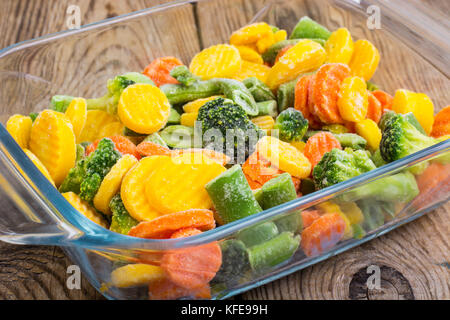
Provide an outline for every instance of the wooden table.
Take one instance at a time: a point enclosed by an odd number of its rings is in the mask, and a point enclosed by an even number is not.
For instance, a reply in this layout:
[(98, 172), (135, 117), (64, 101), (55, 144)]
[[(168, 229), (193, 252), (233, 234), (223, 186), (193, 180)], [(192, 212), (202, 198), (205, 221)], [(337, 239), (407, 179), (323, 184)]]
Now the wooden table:
[[(449, 231), (450, 205), (448, 204), (419, 219), (368, 243), (313, 266), (236, 297), (237, 299), (450, 299), (450, 235)], [(68, 290), (66, 286), (67, 268), (71, 263), (58, 247), (16, 246), (0, 242), (0, 299), (102, 299), (101, 295), (83, 278), (81, 290)], [(85, 24), (133, 11), (154, 5), (156, 1), (146, 0), (57, 0), (0, 0), (0, 29), (2, 33), (0, 40), (0, 47), (5, 47), (14, 43), (46, 34), (66, 29), (66, 11), (68, 6), (73, 4), (80, 6), (82, 14), (82, 23)], [(381, 290), (368, 290), (365, 284), (368, 265), (376, 265), (381, 267)], [(428, 4), (439, 8), (444, 12), (450, 12), (450, 3), (444, 0), (427, 0)]]

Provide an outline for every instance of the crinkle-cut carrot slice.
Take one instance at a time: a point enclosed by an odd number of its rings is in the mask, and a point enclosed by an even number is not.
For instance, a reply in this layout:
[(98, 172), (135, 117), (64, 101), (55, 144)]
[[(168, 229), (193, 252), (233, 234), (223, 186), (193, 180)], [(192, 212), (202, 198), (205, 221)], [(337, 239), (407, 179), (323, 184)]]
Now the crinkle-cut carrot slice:
[(114, 122), (105, 125), (100, 131), (98, 140), (106, 137), (117, 136), (123, 135), (123, 134), (125, 127), (121, 122), (118, 121)]
[(85, 99), (81, 98), (74, 98), (69, 105), (65, 113), (65, 114), (72, 124), (74, 133), (76, 137), (78, 142), (83, 142), (78, 140), (82, 132), (87, 120), (87, 104)]
[(173, 151), (168, 148), (152, 142), (148, 141), (142, 141), (137, 147), (137, 152), (142, 156), (148, 157), (151, 156), (158, 156), (156, 155), (165, 156), (170, 156), (174, 153), (171, 152)]
[[(208, 284), (213, 279), (220, 268), (222, 261), (222, 253), (220, 247), (216, 241), (199, 246), (183, 249), (170, 251), (163, 255), (160, 265), (165, 271), (170, 280), (177, 285), (187, 289), (201, 288)], [(198, 234), (198, 231), (192, 230), (190, 236)], [(186, 232), (178, 234), (184, 237), (186, 236)]]
[(297, 148), (288, 143), (281, 141), (274, 137), (266, 136), (259, 140), (256, 146), (256, 150), (261, 157), (268, 161), (274, 166), (285, 172), (287, 172), (293, 176), (302, 179), (308, 177), (311, 172), (311, 164), (304, 154), (300, 152)]
[(98, 110), (87, 110), (87, 116), (85, 124), (81, 133), (77, 140), (79, 142), (92, 142), (100, 138), (99, 134), (102, 128), (111, 123), (117, 122), (117, 118), (114, 116), (104, 111)]
[(240, 54), (241, 58), (245, 61), (247, 61), (259, 64), (263, 64), (264, 62), (262, 57), (257, 51), (252, 48), (248, 46), (242, 45), (238, 45), (240, 46), (236, 46)]
[(32, 126), (32, 118), (17, 114), (12, 116), (8, 119), (6, 127), (8, 131), (17, 143), (21, 148), (28, 148), (30, 137), (31, 130)]
[(324, 154), (330, 151), (335, 148), (342, 149), (341, 145), (334, 135), (328, 132), (319, 132), (308, 139), (304, 150), (304, 154), (309, 160), (313, 168), (319, 163), (322, 158)]
[(381, 104), (375, 96), (370, 92), (368, 92), (368, 103), (367, 118), (368, 118), (372, 120), (377, 124), (378, 124), (381, 118), (383, 111), (382, 105)]
[(321, 66), (325, 60), (326, 56), (325, 51), (321, 45), (309, 39), (301, 40), (291, 48), (280, 58), (278, 62), (273, 65), (267, 76), (266, 84), (273, 90), (278, 88), (283, 83), (293, 80), (302, 73), (314, 70)]
[(304, 210), (306, 211), (302, 211), (301, 216), (302, 216), (303, 226), (304, 229), (308, 227), (316, 220), (320, 217), (320, 212), (317, 210)]
[(232, 34), (230, 37), (230, 44), (235, 45), (243, 45), (256, 44), (257, 41), (269, 34), (272, 33), (272, 29), (267, 23), (263, 22), (258, 22), (245, 26), (234, 32)]
[(118, 104), (118, 115), (122, 123), (128, 128), (140, 134), (151, 134), (158, 131), (164, 127), (169, 119), (171, 106), (166, 96), (158, 87), (148, 84), (134, 84), (126, 88), (121, 95)]
[(30, 137), (29, 146), (30, 151), (37, 156), (37, 157), (47, 169), (56, 185), (59, 186), (67, 175), (70, 169), (74, 167), (76, 159), (76, 149), (75, 136), (72, 125), (67, 117), (62, 113), (51, 110), (43, 110), (33, 124)]
[(146, 182), (155, 170), (159, 170), (160, 166), (168, 156), (153, 156), (144, 158), (127, 173), (124, 178), (121, 185), (121, 197), (125, 207), (131, 216), (138, 221), (149, 221), (154, 219), (161, 214), (151, 206), (145, 195), (145, 190)]
[(233, 46), (225, 44), (219, 44), (205, 49), (196, 55), (192, 60), (189, 68), (191, 72), (205, 80), (213, 78), (227, 78), (231, 77), (239, 71), (242, 65), (242, 61), (243, 61), (237, 48)]
[(89, 205), (89, 203), (83, 200), (76, 194), (72, 192), (68, 192), (62, 194), (67, 201), (81, 214), (90, 220), (99, 225), (105, 228), (109, 227), (107, 222), (94, 208)]
[(349, 66), (352, 72), (352, 75), (360, 77), (367, 81), (371, 79), (377, 68), (380, 60), (380, 55), (378, 50), (370, 41), (363, 39), (359, 39), (354, 44), (354, 48), (352, 57), (349, 63)]
[(191, 154), (191, 158), (192, 156), (194, 160), (196, 156), (193, 154), (199, 154), (199, 153), (211, 160), (216, 162), (224, 166), (231, 161), (230, 157), (226, 155), (223, 153), (210, 149), (193, 148), (189, 148), (187, 149), (173, 150), (172, 152), (176, 155), (182, 155)]
[(173, 300), (182, 298), (201, 299), (211, 299), (211, 293), (210, 286), (207, 284), (199, 288), (192, 289), (188, 289), (178, 286), (168, 279), (164, 277), (164, 279), (153, 281), (149, 284), (149, 300)]
[(380, 90), (376, 90), (372, 92), (372, 93), (381, 104), (383, 110), (392, 110), (393, 101), (394, 97), (384, 91)]
[(111, 214), (109, 206), (112, 198), (119, 192), (122, 181), (127, 172), (139, 162), (133, 155), (125, 155), (121, 158), (120, 158), (105, 177), (102, 182), (94, 198), (93, 203), (95, 208), (105, 214)]
[(178, 81), (169, 74), (174, 67), (184, 65), (181, 61), (175, 57), (168, 56), (164, 57), (158, 58), (152, 61), (144, 70), (143, 74), (149, 77), (154, 82), (156, 86), (160, 87), (161, 85), (168, 84), (178, 84)]
[[(112, 140), (117, 150), (123, 155), (127, 154), (132, 155), (139, 160), (140, 158), (140, 154), (137, 150), (137, 149), (136, 145), (127, 138), (119, 135), (120, 136), (113, 136), (105, 137)], [(85, 152), (87, 156), (96, 150), (101, 139), (98, 139), (88, 146), (87, 147)]]
[(337, 244), (342, 239), (344, 235), (346, 225), (344, 219), (337, 213), (327, 213), (313, 221), (311, 225), (303, 230), (301, 236), (301, 246), (305, 254), (310, 257), (319, 255), (327, 251)]
[(44, 176), (54, 185), (56, 185), (55, 184), (47, 169), (42, 163), (30, 150), (26, 149), (24, 149), (25, 154), (26, 154)]
[(166, 159), (161, 165), (159, 169), (149, 178), (145, 191), (146, 196), (148, 200), (156, 210), (164, 214), (182, 211), (192, 209), (210, 209), (212, 206), (212, 202), (204, 187), (207, 183), (219, 175), (226, 170), (222, 165), (212, 160), (200, 153), (185, 153), (178, 156)]
[(366, 82), (362, 78), (358, 77), (347, 77), (341, 83), (338, 95), (338, 99), (337, 103), (340, 116), (346, 121), (357, 122), (361, 121), (365, 119), (367, 115), (369, 102), (368, 93)]
[(321, 66), (315, 76), (313, 93), (314, 95), (314, 114), (323, 122), (328, 124), (339, 123), (343, 122), (338, 106), (338, 97), (340, 86), (344, 79), (350, 76), (350, 68), (346, 65), (338, 63), (330, 63)]
[(449, 135), (450, 133), (450, 105), (441, 110), (436, 114), (431, 135), (432, 136), (437, 138), (442, 136)]
[(450, 194), (450, 164), (431, 163), (423, 173), (416, 178), (420, 193), (413, 201), (413, 208), (419, 209), (431, 204), (442, 196)]
[(167, 239), (171, 237), (173, 233), (181, 229), (190, 228), (195, 228), (201, 231), (206, 231), (215, 228), (215, 222), (213, 212), (206, 209), (193, 209), (185, 211), (162, 215), (150, 221), (143, 221), (129, 231), (128, 235), (136, 237), (152, 239)]

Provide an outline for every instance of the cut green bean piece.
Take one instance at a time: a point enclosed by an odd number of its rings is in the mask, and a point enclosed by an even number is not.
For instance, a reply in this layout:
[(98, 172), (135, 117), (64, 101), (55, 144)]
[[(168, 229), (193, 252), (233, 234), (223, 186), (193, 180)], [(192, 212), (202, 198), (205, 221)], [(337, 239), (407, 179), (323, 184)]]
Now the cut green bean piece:
[(255, 245), (260, 244), (269, 240), (273, 238), (279, 234), (277, 226), (275, 223), (269, 221), (243, 230), (238, 233), (237, 239), (242, 241), (247, 247), (251, 247)]
[(173, 125), (167, 127), (159, 133), (162, 139), (169, 147), (179, 149), (185, 149), (193, 147), (194, 132), (194, 128), (181, 125)]
[[(296, 190), (291, 177), (289, 173), (284, 173), (265, 183), (262, 188), (262, 206), (265, 210), (296, 199), (297, 195)], [(302, 221), (300, 211), (295, 211), (275, 220), (274, 221), (280, 232), (287, 231), (295, 233), (302, 229)]]
[(256, 200), (257, 200), (261, 207), (262, 207), (262, 188), (260, 188), (252, 190), (254, 196)]
[(220, 224), (226, 224), (263, 211), (255, 198), (242, 170), (240, 165), (236, 165), (231, 168), (214, 179), (205, 185), (205, 187), (212, 201), (217, 212), (217, 216), (216, 217)]
[(276, 100), (275, 96), (272, 92), (269, 87), (260, 80), (254, 77), (251, 77), (244, 80), (243, 83), (250, 92), (254, 98), (256, 102), (261, 102), (269, 100)]
[(167, 143), (163, 140), (159, 134), (155, 132), (155, 133), (149, 135), (142, 141), (151, 142), (157, 144), (164, 147), (168, 147)]
[(169, 117), (167, 123), (170, 124), (179, 124), (181, 119), (181, 115), (173, 108), (171, 108)]
[(276, 266), (290, 259), (298, 248), (300, 243), (300, 236), (295, 236), (289, 232), (283, 232), (274, 238), (266, 242), (252, 247), (248, 249), (248, 253), (251, 269), (257, 273)]
[(181, 84), (167, 84), (160, 87), (160, 88), (167, 97), (169, 101), (172, 105), (182, 104), (199, 99), (203, 98), (207, 98), (216, 95), (221, 94), (221, 87), (217, 83), (210, 81), (198, 81), (189, 86), (185, 86)]
[(307, 38), (311, 39), (316, 38), (326, 40), (330, 37), (331, 33), (328, 29), (318, 23), (307, 16), (302, 17), (294, 28), (290, 37), (290, 39), (300, 39)]
[(280, 85), (278, 91), (277, 90), (278, 111), (281, 112), (286, 109), (292, 107), (294, 107), (295, 97), (295, 88), (297, 81), (297, 79)]
[(278, 114), (278, 109), (277, 102), (274, 100), (267, 100), (269, 101), (259, 102), (257, 103), (258, 109), (259, 111), (258, 116), (261, 116), (268, 115), (272, 117), (276, 117)]
[(220, 78), (217, 78), (209, 80), (214, 83), (219, 87), (222, 94), (227, 98), (231, 100), (236, 104), (242, 107), (245, 112), (250, 116), (254, 116), (258, 115), (258, 108), (255, 100), (249, 90), (242, 82), (236, 80), (230, 79)]

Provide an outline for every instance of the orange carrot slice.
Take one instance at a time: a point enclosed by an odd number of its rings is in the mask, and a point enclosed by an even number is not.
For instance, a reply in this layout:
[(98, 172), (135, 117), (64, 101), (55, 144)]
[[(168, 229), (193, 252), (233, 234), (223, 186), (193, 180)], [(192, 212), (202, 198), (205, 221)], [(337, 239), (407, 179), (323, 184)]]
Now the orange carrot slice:
[(172, 151), (168, 148), (149, 141), (145, 141), (140, 143), (137, 147), (137, 152), (142, 156), (154, 156), (158, 155), (163, 156), (170, 156), (172, 155)]
[[(208, 244), (195, 247), (167, 252), (163, 257), (160, 265), (166, 273), (168, 277), (174, 284), (187, 289), (192, 289), (201, 288), (205, 286), (214, 278), (222, 263), (222, 255), (220, 247), (216, 241)], [(176, 236), (190, 236), (198, 234), (198, 230), (192, 230), (181, 232), (171, 237), (172, 239)]]
[(185, 211), (163, 215), (149, 221), (143, 221), (129, 231), (128, 235), (136, 237), (152, 239), (167, 239), (175, 232), (180, 229), (187, 228), (196, 228), (202, 231), (209, 230), (215, 228), (215, 221), (212, 211), (205, 209), (192, 209)]
[(317, 210), (305, 210), (307, 211), (302, 211), (301, 216), (302, 214), (303, 226), (304, 229), (308, 227), (316, 220), (320, 217), (320, 212)]
[(334, 246), (343, 238), (346, 225), (344, 219), (337, 213), (327, 213), (317, 219), (308, 227), (303, 230), (301, 237), (301, 246), (306, 255), (310, 257), (312, 256), (316, 256), (325, 252)]
[[(139, 160), (141, 157), (137, 150), (136, 145), (127, 138), (123, 136), (113, 136), (109, 137), (106, 137), (113, 141), (117, 150), (124, 155), (125, 154), (129, 154), (134, 156)], [(94, 141), (93, 143), (86, 147), (86, 148), (85, 152), (87, 156), (96, 150), (101, 139)]]
[(335, 148), (341, 149), (341, 146), (339, 142), (334, 136), (334, 135), (328, 132), (319, 132), (308, 139), (304, 150), (304, 154), (309, 160), (313, 168), (317, 165), (322, 158), (324, 154), (330, 151)]
[(368, 101), (367, 118), (372, 120), (377, 124), (378, 124), (381, 118), (383, 108), (381, 102), (370, 92), (368, 92)]
[(450, 105), (449, 105), (438, 112), (435, 117), (433, 127), (431, 134), (431, 136), (436, 137), (440, 137), (446, 135), (450, 135)]
[(445, 165), (438, 163), (431, 163), (427, 168), (421, 175), (416, 178), (420, 193), (414, 200), (413, 203), (414, 207), (418, 209), (430, 204), (435, 200), (440, 198), (440, 195), (450, 194), (450, 164)]
[(383, 110), (384, 109), (392, 110), (393, 101), (394, 97), (384, 91), (380, 90), (376, 90), (372, 92), (372, 93), (381, 104)]
[(170, 76), (170, 73), (173, 68), (177, 66), (183, 65), (183, 63), (178, 59), (174, 57), (164, 57), (153, 60), (145, 69), (143, 73), (145, 75), (152, 79), (156, 86), (160, 86), (164, 84), (178, 84), (178, 81), (174, 78)]

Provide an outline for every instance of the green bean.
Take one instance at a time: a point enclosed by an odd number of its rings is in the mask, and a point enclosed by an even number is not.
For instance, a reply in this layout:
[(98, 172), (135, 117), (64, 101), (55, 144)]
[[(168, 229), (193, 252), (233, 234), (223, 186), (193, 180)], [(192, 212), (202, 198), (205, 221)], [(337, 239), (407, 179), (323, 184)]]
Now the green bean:
[(256, 102), (261, 102), (271, 100), (276, 100), (275, 96), (272, 92), (269, 87), (260, 80), (254, 77), (251, 77), (244, 80), (243, 83), (247, 88), (250, 92), (254, 98)]
[(306, 38), (310, 39), (315, 38), (326, 40), (330, 37), (331, 33), (328, 29), (318, 23), (310, 18), (306, 16), (302, 17), (294, 28), (291, 34), (290, 39), (299, 39)]
[(163, 140), (159, 134), (155, 132), (155, 133), (149, 135), (142, 141), (151, 142), (157, 144), (164, 147), (168, 147), (168, 146), (164, 140)]
[(286, 109), (290, 107), (294, 107), (295, 97), (295, 88), (297, 81), (297, 79), (283, 84), (279, 86), (277, 93), (278, 107), (278, 111), (281, 112)]
[(257, 103), (258, 109), (259, 111), (258, 116), (261, 116), (268, 115), (272, 117), (276, 117), (278, 114), (277, 107), (278, 109), (277, 102), (274, 100), (269, 100), (267, 101), (259, 102)]
[(182, 65), (181, 66), (177, 66), (172, 69), (170, 73), (170, 75), (183, 85), (185, 86), (189, 86), (200, 80), (200, 78), (192, 74), (189, 69), (186, 66)]
[(258, 108), (255, 100), (249, 90), (242, 82), (236, 80), (230, 79), (220, 78), (210, 79), (211, 82), (216, 84), (220, 89), (221, 93), (227, 98), (232, 100), (235, 103), (243, 108), (246, 113), (250, 116), (254, 116), (258, 115)]
[(208, 81), (198, 81), (189, 86), (185, 86), (181, 84), (168, 84), (164, 85), (160, 88), (167, 97), (170, 103), (173, 105), (185, 103), (199, 99), (203, 98), (207, 98), (211, 96), (217, 95), (222, 93), (221, 88), (216, 82)]
[(244, 243), (247, 247), (251, 247), (258, 244), (265, 242), (273, 238), (279, 234), (278, 229), (276, 224), (270, 221), (262, 223), (243, 230), (238, 233), (236, 238)]
[(205, 185), (205, 187), (212, 201), (217, 212), (217, 217), (220, 223), (223, 224), (229, 223), (263, 211), (256, 200), (242, 170), (240, 165), (236, 165), (231, 168), (214, 179)]
[(257, 273), (277, 265), (291, 258), (298, 248), (300, 241), (300, 236), (295, 236), (289, 232), (284, 232), (268, 241), (252, 247), (247, 250), (251, 268)]
[[(262, 204), (263, 209), (268, 209), (296, 199), (297, 195), (296, 190), (291, 177), (289, 173), (284, 173), (265, 183), (262, 188)], [(302, 219), (299, 211), (294, 211), (274, 221), (280, 231), (289, 231), (294, 233), (300, 231), (302, 228)]]

